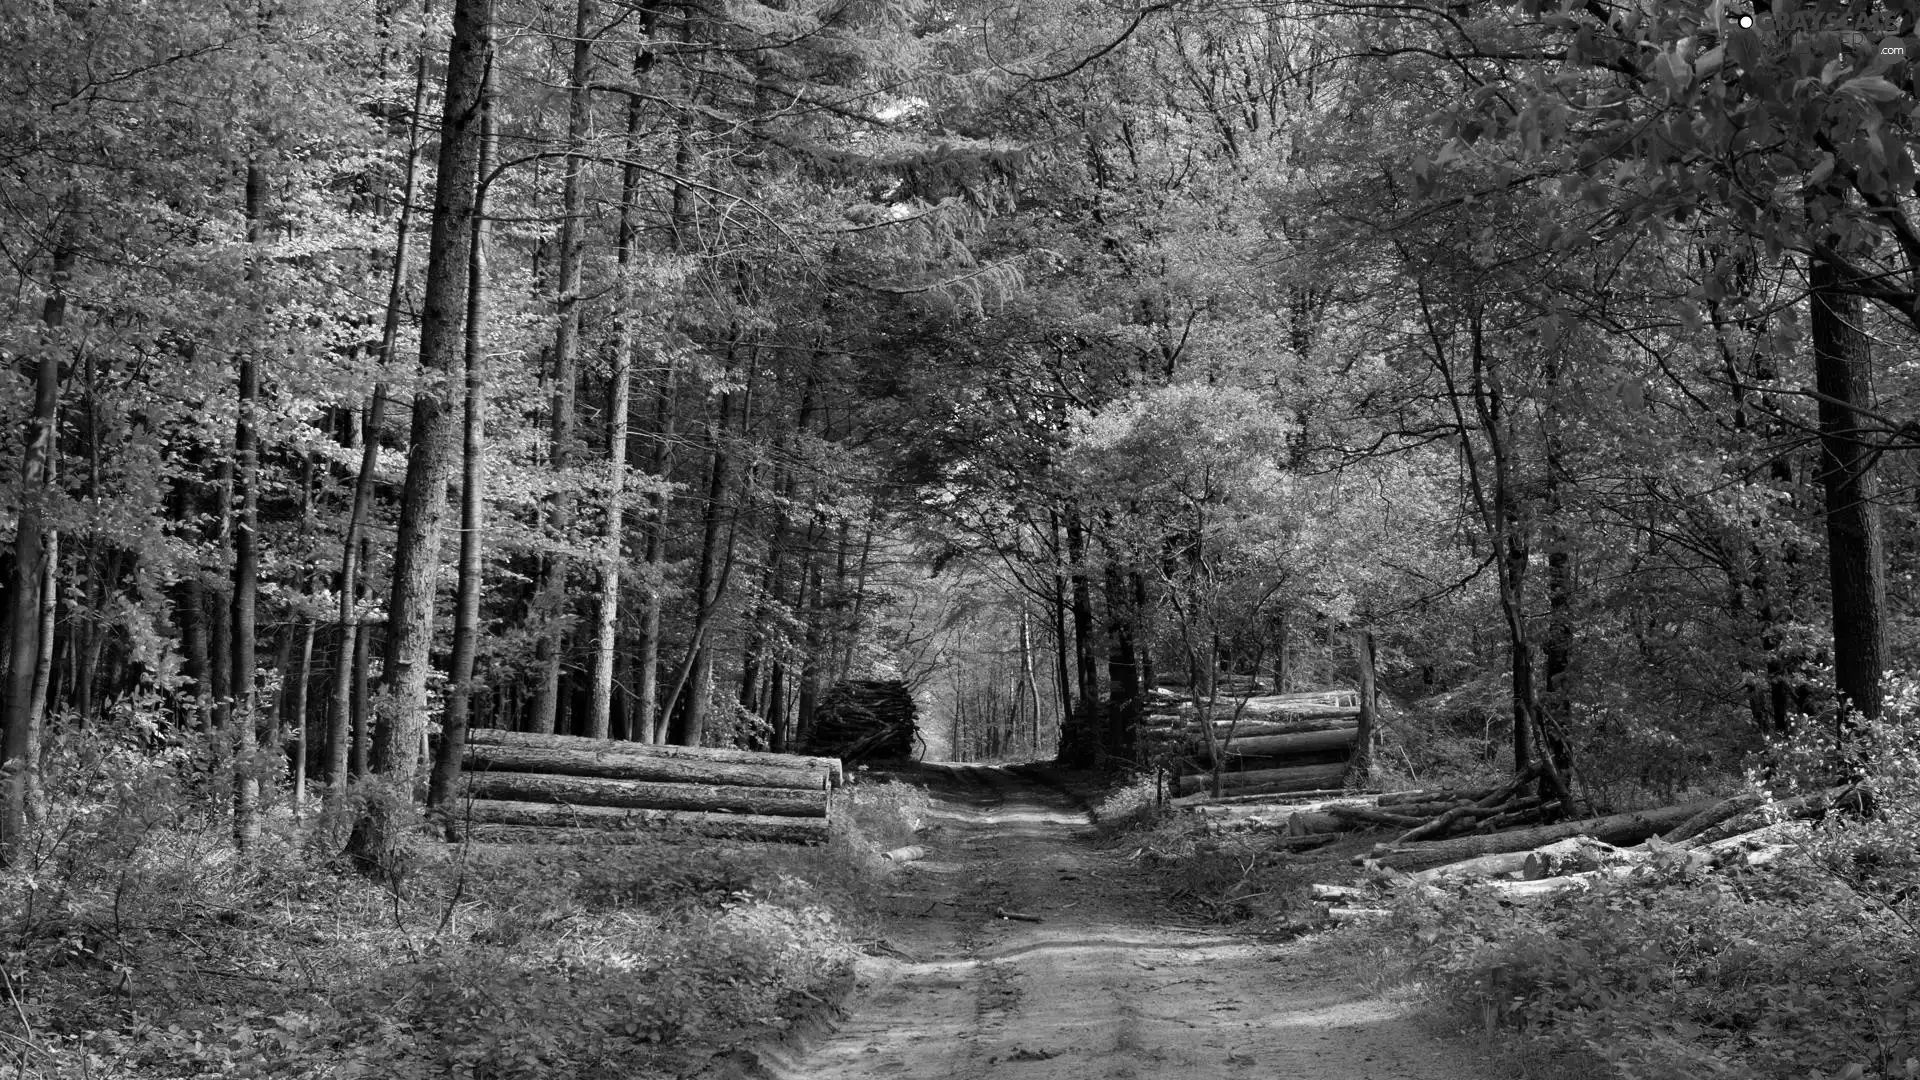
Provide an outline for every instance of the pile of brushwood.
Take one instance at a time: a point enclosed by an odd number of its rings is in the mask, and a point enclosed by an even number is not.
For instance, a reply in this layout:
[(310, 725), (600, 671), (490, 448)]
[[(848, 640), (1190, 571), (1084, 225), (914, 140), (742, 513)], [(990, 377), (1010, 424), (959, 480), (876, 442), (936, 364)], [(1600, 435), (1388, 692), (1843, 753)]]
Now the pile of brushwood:
[(1471, 880), (1511, 899), (1546, 896), (1625, 876), (1656, 861), (1699, 868), (1766, 865), (1806, 836), (1813, 821), (1832, 813), (1867, 814), (1873, 807), (1873, 791), (1866, 783), (1851, 783), (1775, 801), (1754, 791), (1651, 809), (1573, 819), (1543, 820), (1557, 802), (1542, 803), (1533, 772), (1524, 772), (1496, 788), (1406, 791), (1338, 797), (1295, 803), (1218, 801), (1190, 806), (1219, 831), (1273, 833), (1272, 850), (1310, 851), (1357, 833), (1391, 831), (1394, 835), (1354, 858), (1366, 884), (1317, 884), (1312, 891), (1335, 922), (1386, 913), (1367, 904), (1395, 886)]
[(917, 707), (910, 690), (901, 682), (884, 680), (854, 680), (836, 684), (823, 693), (815, 709), (806, 747), (808, 753), (855, 762), (867, 760), (905, 760), (912, 757), (917, 736)]

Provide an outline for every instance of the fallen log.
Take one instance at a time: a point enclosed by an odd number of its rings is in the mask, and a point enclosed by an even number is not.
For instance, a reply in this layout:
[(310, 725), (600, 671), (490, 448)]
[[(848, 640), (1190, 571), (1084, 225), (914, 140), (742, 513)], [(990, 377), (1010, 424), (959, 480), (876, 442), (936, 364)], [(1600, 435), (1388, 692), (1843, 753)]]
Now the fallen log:
[(1342, 795), (1343, 788), (1324, 788), (1315, 790), (1280, 792), (1243, 792), (1215, 797), (1204, 792), (1170, 799), (1168, 805), (1176, 809), (1186, 809), (1214, 807), (1266, 805), (1278, 806)]
[(1521, 880), (1532, 881), (1589, 871), (1646, 858), (1645, 852), (1626, 852), (1588, 837), (1577, 836), (1554, 842), (1528, 852), (1522, 869)]
[(1863, 784), (1847, 784), (1789, 799), (1763, 804), (1726, 820), (1675, 845), (1683, 848), (1707, 845), (1728, 837), (1752, 831), (1783, 819), (1789, 820), (1818, 818), (1835, 809), (1860, 812), (1871, 805), (1872, 789)]
[[(1330, 706), (1325, 704), (1277, 701), (1253, 697), (1237, 713), (1240, 722), (1264, 721), (1357, 720), (1358, 706)], [(1208, 710), (1212, 721), (1216, 723), (1230, 723), (1235, 717), (1236, 701), (1222, 698)], [(1169, 708), (1156, 709), (1154, 715), (1193, 720), (1197, 715), (1191, 703), (1183, 701)]]
[(1311, 899), (1324, 902), (1341, 902), (1350, 903), (1363, 901), (1371, 897), (1368, 891), (1357, 887), (1317, 883), (1309, 885), (1309, 894)]
[(1386, 793), (1380, 796), (1378, 802), (1382, 807), (1405, 803), (1443, 803), (1450, 806), (1463, 802), (1474, 802), (1495, 793), (1496, 788), (1474, 788), (1470, 789), (1446, 789), (1412, 790)]
[(818, 790), (661, 783), (523, 773), (482, 772), (465, 778), (465, 793), (470, 798), (641, 809), (709, 811), (795, 817), (826, 817), (830, 792), (823, 788)]
[(1518, 851), (1491, 854), (1421, 870), (1410, 876), (1415, 884), (1431, 884), (1446, 881), (1460, 881), (1499, 877), (1523, 871), (1530, 852)]
[(1306, 812), (1294, 812), (1289, 815), (1286, 824), (1286, 831), (1289, 836), (1296, 836), (1345, 831), (1344, 820), (1324, 810)]
[[(1351, 748), (1357, 737), (1358, 726), (1340, 726), (1317, 731), (1243, 737), (1238, 733), (1220, 747), (1223, 755), (1229, 757), (1280, 757), (1319, 751), (1344, 751)], [(1206, 748), (1202, 747), (1199, 754), (1203, 758), (1208, 757)]]
[(1439, 815), (1411, 829), (1396, 839), (1395, 843), (1404, 844), (1419, 840), (1443, 838), (1464, 824), (1470, 829), (1483, 823), (1517, 814), (1532, 814), (1540, 808), (1541, 800), (1535, 796), (1490, 807), (1479, 803), (1463, 803), (1442, 811)]
[[(1244, 795), (1319, 790), (1337, 786), (1345, 774), (1345, 765), (1335, 764), (1223, 773), (1220, 778), (1222, 793)], [(1175, 778), (1174, 787), (1176, 796), (1185, 796), (1213, 790), (1213, 777), (1209, 774), (1195, 774)]]
[(1328, 919), (1336, 923), (1348, 923), (1389, 917), (1391, 912), (1384, 909), (1330, 906), (1326, 909)]
[(1758, 792), (1742, 792), (1714, 804), (1667, 833), (1661, 838), (1668, 843), (1676, 844), (1690, 839), (1712, 827), (1755, 808), (1765, 802), (1768, 797)]
[(1344, 807), (1336, 806), (1327, 808), (1326, 813), (1343, 823), (1349, 830), (1365, 828), (1387, 828), (1404, 830), (1410, 825), (1418, 825), (1422, 819), (1378, 809), (1362, 807)]
[(1329, 845), (1343, 838), (1343, 834), (1335, 833), (1323, 833), (1298, 836), (1288, 836), (1279, 838), (1271, 845), (1272, 849), (1281, 849), (1289, 851), (1305, 851)]
[(1678, 826), (1716, 800), (1702, 800), (1676, 806), (1565, 822), (1505, 832), (1443, 840), (1424, 841), (1403, 845), (1377, 845), (1371, 857), (1385, 868), (1416, 870), (1494, 853), (1531, 850), (1564, 838), (1585, 835), (1618, 846), (1630, 845)]
[[(1216, 739), (1226, 739), (1230, 729), (1234, 739), (1271, 737), (1343, 730), (1357, 731), (1357, 721), (1349, 718), (1274, 721), (1266, 720), (1243, 720), (1235, 724), (1217, 720), (1214, 725)], [(1158, 733), (1165, 738), (1177, 737), (1193, 742), (1204, 742), (1204, 727), (1196, 721), (1190, 722), (1182, 721), (1179, 725), (1162, 728)]]
[(678, 835), (789, 843), (822, 843), (829, 837), (828, 819), (515, 802), (477, 799), (459, 803), (452, 818), (456, 836), (487, 843), (548, 843), (552, 844), (635, 843)]
[(468, 732), (467, 745), (539, 747), (562, 750), (594, 749), (628, 754), (635, 753), (682, 760), (737, 763), (793, 767), (825, 771), (833, 787), (844, 784), (844, 769), (840, 760), (832, 757), (779, 754), (754, 751), (661, 745), (563, 735), (547, 735), (491, 729), (473, 729)]
[(539, 773), (637, 781), (804, 789), (822, 789), (831, 783), (829, 770), (804, 764), (806, 759), (794, 758), (795, 764), (738, 762), (662, 755), (641, 750), (595, 746), (568, 748), (526, 745), (505, 745), (482, 741), (468, 744), (464, 766), (466, 773), (494, 772)]

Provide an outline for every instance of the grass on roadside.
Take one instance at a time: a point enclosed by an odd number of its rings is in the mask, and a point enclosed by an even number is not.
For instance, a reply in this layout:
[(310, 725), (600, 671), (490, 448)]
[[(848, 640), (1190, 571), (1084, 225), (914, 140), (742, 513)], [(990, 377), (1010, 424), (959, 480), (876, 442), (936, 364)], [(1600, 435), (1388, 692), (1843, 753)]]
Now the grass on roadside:
[(816, 1002), (851, 964), (868, 895), (886, 867), (876, 854), (910, 836), (925, 795), (897, 784), (853, 784), (837, 798), (835, 840), (817, 848), (657, 838), (615, 847), (460, 848), (416, 836), (405, 845), (399, 884), (382, 888), (353, 873), (336, 854), (344, 838), (340, 814), (294, 819), (284, 802), (267, 815), (263, 837), (246, 857), (232, 851), (218, 793), (192, 748), (153, 753), (100, 738), (61, 748), (47, 773), (48, 810), (25, 860), (0, 875), (0, 961), (7, 1000), (0, 1002), (0, 1056), (20, 1078), (249, 1077), (504, 1080), (562, 1075), (585, 1080), (681, 1075), (723, 1045), (781, 1028), (798, 1009)]

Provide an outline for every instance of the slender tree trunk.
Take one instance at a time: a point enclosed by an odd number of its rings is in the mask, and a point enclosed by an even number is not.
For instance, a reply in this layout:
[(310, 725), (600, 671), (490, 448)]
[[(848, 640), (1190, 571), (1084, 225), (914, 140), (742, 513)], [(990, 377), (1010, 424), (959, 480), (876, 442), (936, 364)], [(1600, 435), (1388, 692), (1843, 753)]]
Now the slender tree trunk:
[[(444, 517), (451, 468), (452, 416), (446, 400), (449, 377), (460, 368), (464, 350), (463, 328), (481, 139), (482, 88), (492, 61), (492, 0), (456, 0), (447, 70), (440, 153), (421, 332), (421, 364), (430, 376), (415, 392), (408, 465), (395, 541), (393, 579), (383, 671), (383, 701), (374, 718), (371, 763), (374, 772), (390, 776), (402, 791), (411, 790), (421, 750)], [(383, 829), (373, 822), (374, 831), (362, 836), (376, 847), (384, 846)]]
[[(1058, 556), (1061, 551), (1061, 530), (1057, 513), (1050, 513), (1051, 551), (1056, 559), (1056, 568), (1052, 576), (1052, 590), (1050, 602), (1057, 683), (1063, 726), (1071, 725), (1075, 704), (1069, 661), (1069, 639), (1067, 631), (1067, 578), (1057, 567)], [(1067, 733), (1063, 731), (1057, 737), (1057, 745), (1063, 748), (1068, 745)]]
[(707, 501), (703, 517), (703, 540), (694, 593), (698, 605), (686, 655), (666, 701), (665, 712), (676, 719), (675, 744), (699, 747), (704, 734), (706, 703), (702, 680), (711, 670), (707, 636), (724, 590), (721, 557), (722, 508), (730, 481), (731, 463), (725, 440), (730, 425), (733, 393), (721, 394), (718, 414), (710, 429), (709, 441), (712, 455)]
[[(367, 763), (355, 729), (366, 724), (364, 705), (369, 651), (358, 608), (366, 589), (360, 580), (367, 527), (371, 516), (388, 389), (384, 378), (374, 385), (362, 420), (360, 438), (362, 453), (343, 545), (337, 622), (338, 634), (334, 679), (326, 720), (327, 784), (335, 794), (343, 791), (350, 776), (364, 775)], [(382, 373), (389, 370), (395, 359), (409, 276), (413, 207), (417, 197), (422, 118), (427, 87), (428, 58), (424, 38), (426, 22), (423, 18), (408, 130), (408, 140), (388, 296), (383, 322), (379, 359)], [(355, 707), (355, 686), (359, 686), (361, 706)], [(423, 0), (422, 15), (426, 14), (432, 0)]]
[(300, 621), (301, 641), (297, 671), (287, 690), (287, 708), (292, 745), (290, 749), (293, 774), (293, 812), (296, 819), (301, 816), (308, 791), (310, 746), (309, 701), (308, 695), (313, 667), (313, 658), (317, 628), (314, 619), (303, 617)]
[(674, 464), (671, 449), (676, 421), (673, 404), (677, 374), (676, 364), (670, 357), (661, 373), (656, 402), (654, 429), (656, 434), (651, 471), (659, 482), (648, 495), (648, 519), (643, 527), (644, 541), (643, 565), (646, 594), (639, 615), (635, 649), (637, 655), (634, 710), (645, 742), (656, 744), (666, 741), (667, 718), (658, 707), (659, 658), (667, 521), (671, 501), (665, 485), (671, 478)]
[(59, 341), (67, 306), (65, 287), (75, 261), (73, 251), (63, 248), (54, 257), (51, 292), (42, 308), (42, 323), (47, 332), (35, 352), (33, 369), (34, 410), (23, 428), (20, 500), (17, 513), (7, 627), (10, 665), (7, 673), (4, 725), (0, 732), (0, 865), (17, 865), (25, 837), (31, 749), (33, 685), (39, 652), (40, 585), (44, 572), (47, 481), (55, 448), (59, 392)]
[[(59, 591), (60, 533), (54, 529), (46, 529), (44, 566), (41, 580), (37, 659), (34, 667), (31, 694), (29, 737), (25, 759), (27, 766), (26, 814), (31, 822), (38, 824), (41, 808), (41, 778), (40, 771), (55, 653)], [(49, 487), (53, 484), (59, 456), (53, 453), (48, 463)]]
[[(637, 164), (628, 164), (623, 169), (621, 206), (617, 240), (618, 292), (618, 331), (613, 348), (608, 410), (609, 454), (600, 568), (595, 657), (589, 734), (599, 739), (610, 735), (621, 582), (621, 560), (631, 384), (631, 369), (638, 320), (634, 282), (639, 233), (639, 199), (643, 173)], [(638, 97), (629, 100), (627, 116), (627, 153), (638, 159), (645, 116)], [(635, 78), (645, 73), (645, 53), (635, 53)]]
[(1087, 539), (1077, 511), (1067, 514), (1066, 525), (1067, 550), (1069, 555), (1073, 629), (1079, 711), (1066, 719), (1067, 731), (1062, 734), (1061, 761), (1074, 765), (1091, 764), (1102, 745), (1099, 702), (1098, 666), (1090, 585), (1085, 566)]
[(812, 552), (814, 539), (810, 534), (809, 555), (803, 573), (805, 597), (800, 606), (806, 611), (807, 627), (805, 638), (805, 649), (800, 674), (794, 740), (803, 751), (812, 742), (814, 715), (820, 691), (822, 633), (821, 625), (827, 615), (820, 599), (823, 585), (822, 570)]
[(1885, 553), (1873, 452), (1859, 434), (1866, 426), (1857, 410), (1874, 406), (1870, 348), (1861, 298), (1840, 291), (1841, 274), (1823, 261), (1815, 261), (1811, 271), (1811, 329), (1817, 389), (1822, 396), (1818, 410), (1830, 582), (1835, 685), (1842, 707), (1872, 721), (1882, 710), (1882, 678), (1888, 665)]
[[(596, 0), (577, 0), (569, 92), (566, 172), (563, 185), (563, 218), (558, 243), (557, 322), (551, 385), (549, 462), (557, 475), (570, 465), (576, 418), (575, 402), (581, 317), (586, 215), (585, 157), (582, 151), (588, 135), (593, 74), (592, 27), (598, 16)], [(556, 726), (567, 619), (565, 596), (569, 561), (562, 555), (548, 555), (544, 561), (535, 610), (543, 620), (536, 643), (536, 691), (531, 730), (550, 734)], [(548, 504), (548, 524), (556, 536), (565, 530), (571, 517), (570, 495), (557, 491)]]
[(1371, 783), (1372, 745), (1376, 735), (1378, 699), (1376, 687), (1376, 657), (1374, 637), (1371, 630), (1363, 629), (1353, 635), (1359, 679), (1359, 723), (1353, 751), (1349, 759), (1344, 783), (1347, 788), (1363, 789)]
[[(441, 735), (431, 773), (427, 806), (440, 810), (452, 802), (460, 780), (470, 719), (481, 612), (483, 536), (487, 472), (485, 428), (487, 308), (485, 290), (489, 235), (486, 213), (487, 187), (483, 184), (476, 194), (472, 222), (463, 353), (465, 387), (459, 559), (449, 683)], [(476, 172), (485, 177), (494, 156), (494, 126), (492, 110), (492, 81), (490, 70), (481, 90), (481, 149)]]
[(234, 440), (233, 521), (234, 557), (231, 594), (233, 719), (231, 737), (234, 749), (233, 802), (233, 836), (237, 849), (250, 850), (259, 837), (260, 768), (257, 759), (257, 703), (256, 656), (258, 576), (257, 528), (259, 467), (257, 443), (260, 359), (257, 350), (264, 341), (264, 287), (265, 261), (263, 220), (266, 177), (257, 164), (248, 165), (246, 195), (249, 241), (253, 248), (249, 274), (256, 324), (254, 345), (242, 350), (239, 359), (236, 424)]
[(1138, 713), (1140, 686), (1134, 642), (1134, 621), (1124, 576), (1118, 565), (1109, 559), (1104, 573), (1104, 583), (1108, 613), (1108, 695), (1102, 743), (1104, 752), (1110, 757), (1125, 759), (1131, 756)]

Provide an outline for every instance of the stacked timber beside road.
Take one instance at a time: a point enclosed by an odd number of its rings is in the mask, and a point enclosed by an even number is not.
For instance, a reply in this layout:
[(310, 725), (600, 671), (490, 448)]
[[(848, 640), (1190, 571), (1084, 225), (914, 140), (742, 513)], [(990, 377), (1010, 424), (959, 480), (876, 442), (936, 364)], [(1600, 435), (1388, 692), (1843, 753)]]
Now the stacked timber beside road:
[(832, 792), (844, 779), (838, 759), (742, 751), (662, 746), (567, 736), (476, 730), (468, 736), (463, 797), (452, 812), (455, 834), (482, 843), (622, 843), (670, 832), (753, 841), (816, 843), (826, 840)]
[(1342, 690), (1240, 697), (1224, 695), (1200, 705), (1212, 719), (1203, 724), (1191, 695), (1160, 688), (1148, 698), (1146, 713), (1147, 736), (1173, 776), (1173, 794), (1178, 797), (1215, 793), (1226, 797), (1288, 794), (1339, 789), (1358, 741), (1360, 713), (1356, 691)]

